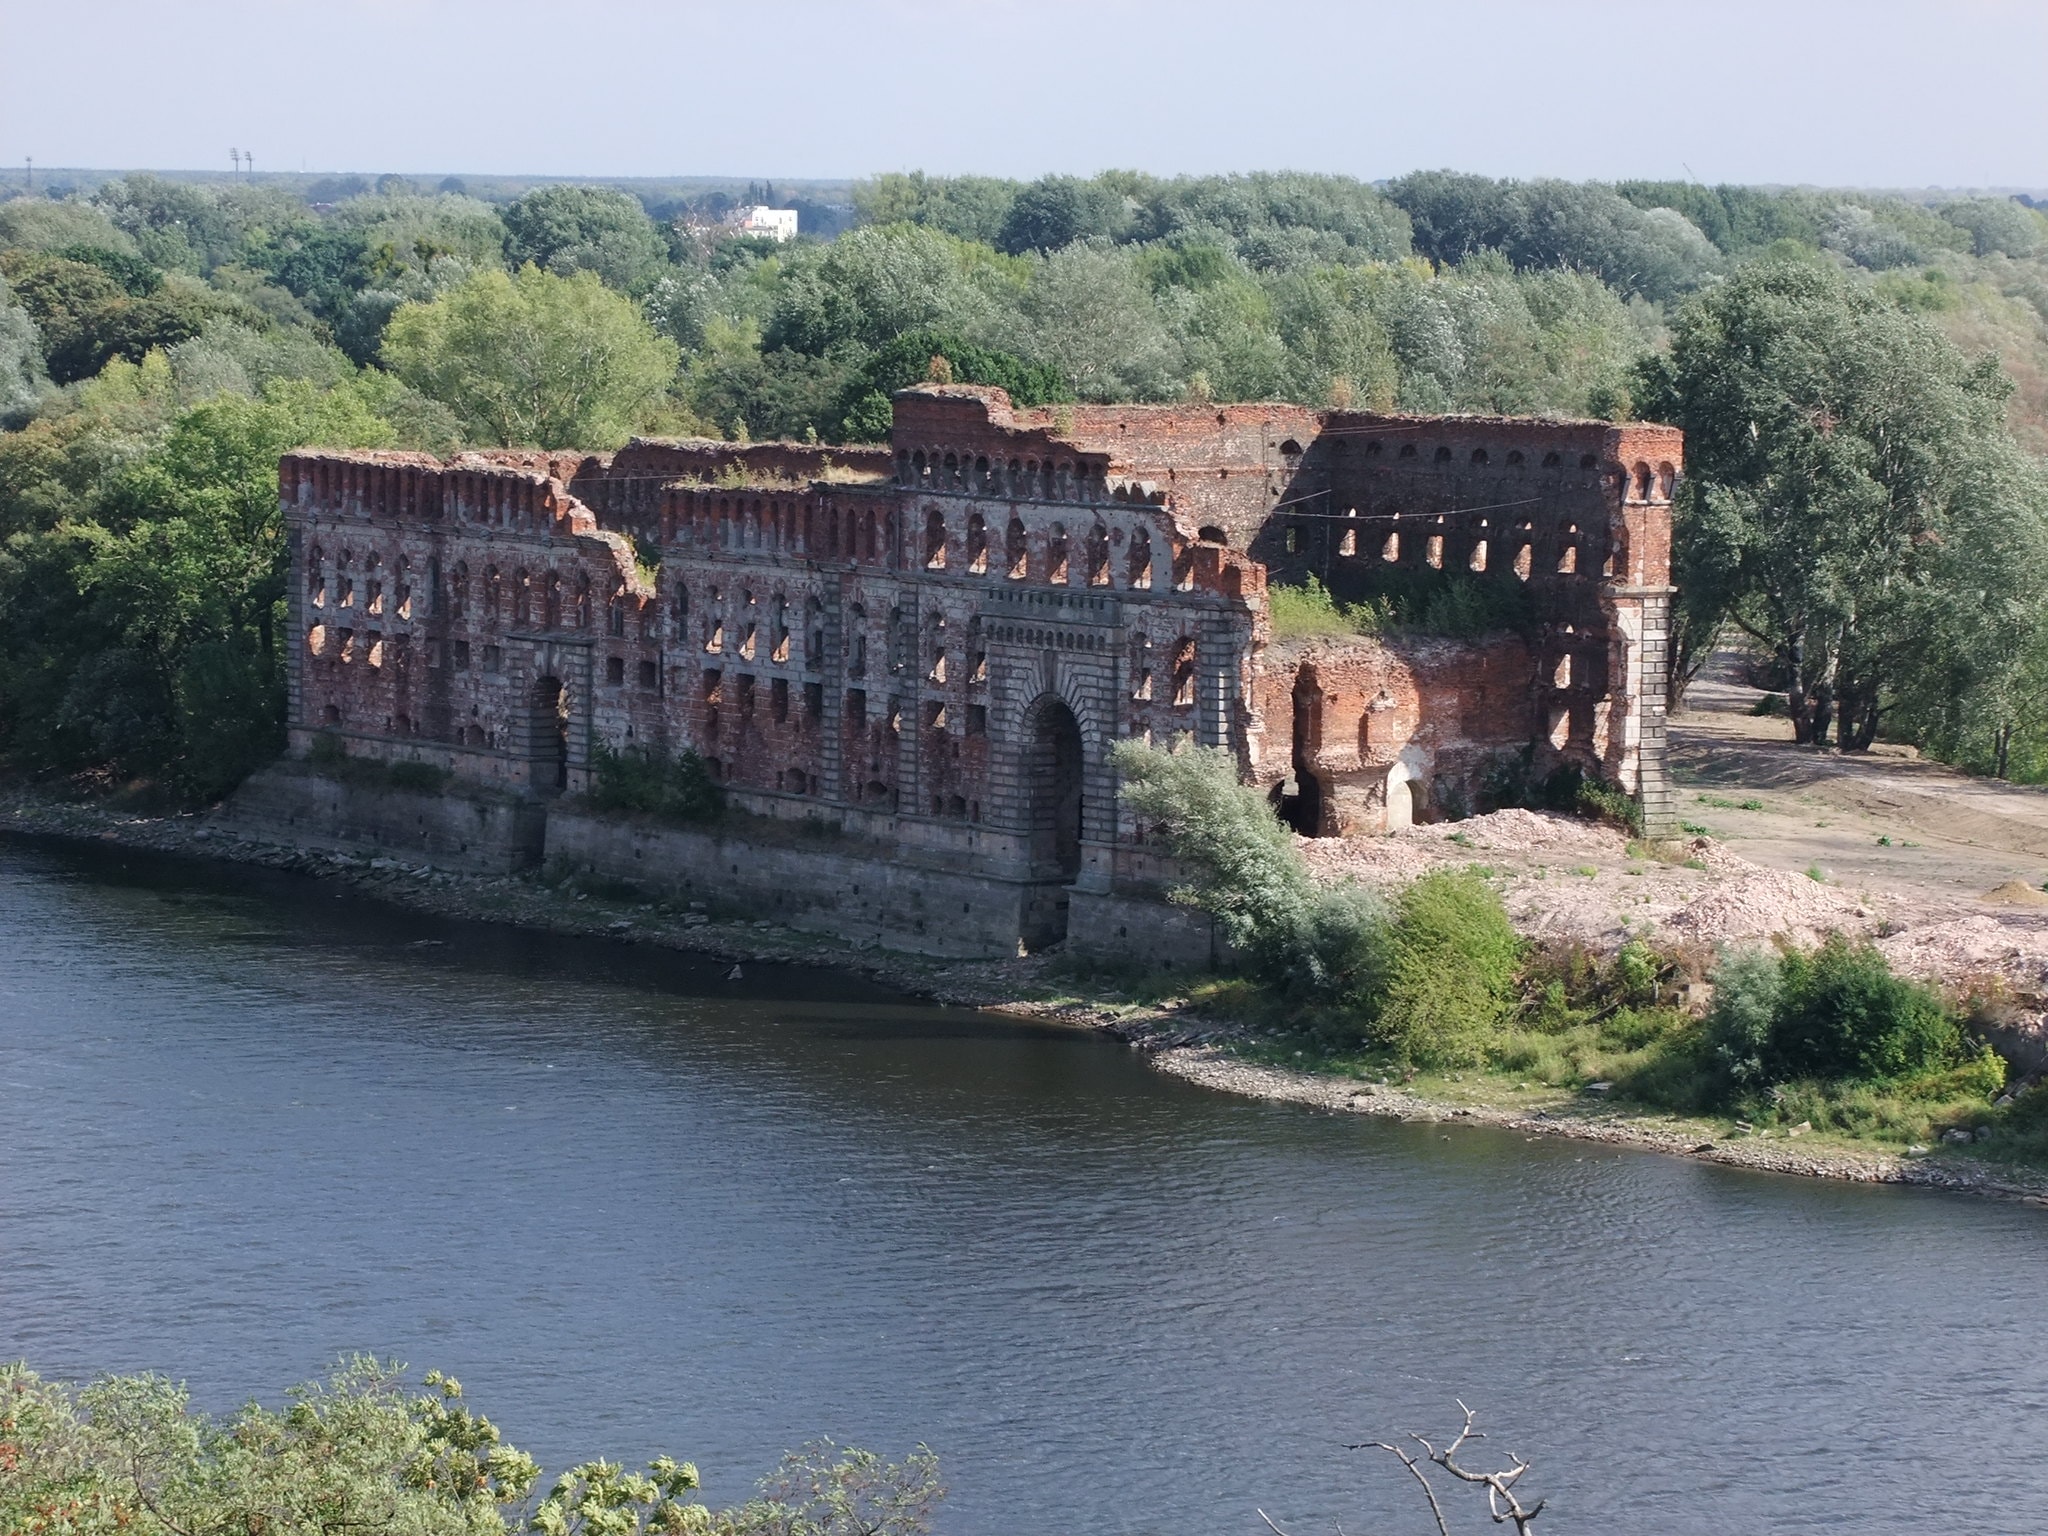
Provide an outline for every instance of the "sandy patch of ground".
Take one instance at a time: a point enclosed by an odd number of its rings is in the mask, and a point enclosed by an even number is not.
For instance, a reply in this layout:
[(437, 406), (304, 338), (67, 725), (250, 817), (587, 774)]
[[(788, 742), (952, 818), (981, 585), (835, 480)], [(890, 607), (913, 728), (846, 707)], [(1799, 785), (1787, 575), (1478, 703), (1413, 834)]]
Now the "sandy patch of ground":
[(1723, 653), (1670, 720), (1671, 755), (1685, 837), (1635, 858), (1623, 834), (1565, 817), (1515, 810), (1359, 840), (1300, 840), (1301, 851), (1317, 874), (1392, 888), (1429, 869), (1452, 864), (1481, 864), (1499, 878), (1509, 912), (1527, 935), (1612, 947), (1633, 933), (1717, 945), (1786, 939), (1811, 944), (1832, 931), (1872, 938), (1899, 969), (1968, 988), (1994, 981), (2031, 1009), (2048, 1002), (2048, 791), (1971, 778), (1896, 746), (1857, 756), (1794, 746), (1788, 721), (1748, 713), (1762, 693), (1741, 683), (1735, 654)]

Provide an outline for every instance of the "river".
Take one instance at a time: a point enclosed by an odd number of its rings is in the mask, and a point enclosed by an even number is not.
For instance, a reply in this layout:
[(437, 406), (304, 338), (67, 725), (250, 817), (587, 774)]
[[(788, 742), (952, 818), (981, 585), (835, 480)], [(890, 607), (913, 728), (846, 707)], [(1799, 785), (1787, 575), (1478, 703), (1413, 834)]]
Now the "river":
[(1297, 1533), (1424, 1532), (1429, 1522), (1398, 1465), (1345, 1444), (1450, 1425), (1462, 1396), (1553, 1502), (1539, 1530), (1626, 1533), (2031, 1530), (2048, 1477), (2039, 1456), (2048, 1212), (1934, 1194), (1796, 1180), (1483, 1129), (1387, 1123), (1231, 1099), (1150, 1073), (1131, 1050), (1089, 1034), (916, 1004), (836, 973), (750, 966), (741, 982), (693, 958), (412, 916), (301, 877), (0, 839), (0, 1351), (58, 1377), (153, 1369), (184, 1379), (209, 1408), (265, 1396), (363, 1350), (460, 1376), (477, 1406), (552, 1469), (586, 1456), (694, 1458), (716, 1499), (740, 1499), (783, 1449), (822, 1434), (891, 1453), (929, 1442), (951, 1488), (940, 1529), (961, 1536), (1264, 1532), (1256, 1507)]

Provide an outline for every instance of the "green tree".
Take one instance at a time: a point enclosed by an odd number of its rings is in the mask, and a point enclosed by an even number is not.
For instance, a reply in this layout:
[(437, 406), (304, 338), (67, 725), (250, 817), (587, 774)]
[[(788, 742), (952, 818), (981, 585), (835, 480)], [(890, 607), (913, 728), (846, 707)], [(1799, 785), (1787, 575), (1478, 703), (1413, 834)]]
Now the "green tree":
[(2031, 557), (1984, 568), (1962, 557), (1970, 549), (2032, 550), (2041, 537), (2039, 484), (2012, 450), (2001, 418), (2008, 386), (1993, 358), (1970, 362), (1924, 317), (1899, 310), (1822, 263), (1770, 259), (1753, 263), (1688, 305), (1678, 318), (1671, 351), (1643, 368), (1644, 411), (1686, 429), (1688, 476), (1676, 510), (1675, 565), (1690, 624), (1702, 629), (1726, 617), (1770, 652), (1788, 675), (1790, 709), (1799, 741), (1824, 741), (1832, 723), (1843, 748), (1865, 748), (1900, 691), (1938, 666), (1986, 612), (1996, 613), (2035, 566)]
[(885, 174), (855, 186), (853, 200), (861, 224), (913, 223), (927, 226), (956, 237), (993, 246), (1000, 239), (1009, 210), (1019, 191), (1018, 182), (980, 176), (930, 177), (918, 172)]
[(1043, 178), (1019, 190), (1006, 213), (996, 246), (1009, 254), (1056, 251), (1079, 240), (1121, 237), (1131, 222), (1124, 195), (1101, 179), (1090, 180), (1058, 175)]
[(1126, 739), (1111, 750), (1125, 806), (1160, 835), (1189, 878), (1173, 899), (1208, 910), (1253, 977), (1278, 991), (1322, 1001), (1360, 1003), (1376, 995), (1385, 973), (1385, 921), (1379, 898), (1358, 885), (1317, 886), (1293, 845), (1293, 834), (1274, 815), (1263, 794), (1239, 782), (1237, 764), (1230, 751), (1184, 745), (1171, 752)]
[(637, 199), (612, 189), (577, 185), (550, 185), (535, 189), (503, 209), (507, 254), (514, 263), (529, 263), (563, 275), (590, 270), (621, 291), (640, 293), (666, 263), (666, 250), (659, 233)]
[(470, 1536), (928, 1536), (943, 1493), (936, 1458), (922, 1446), (898, 1464), (862, 1450), (820, 1442), (789, 1454), (744, 1506), (714, 1511), (693, 1499), (700, 1482), (694, 1466), (661, 1456), (638, 1474), (603, 1459), (571, 1467), (536, 1501), (540, 1467), (469, 1406), (459, 1382), (433, 1371), (408, 1393), (402, 1367), (359, 1356), (343, 1364), (327, 1382), (293, 1388), (281, 1410), (252, 1403), (221, 1419), (196, 1409), (184, 1387), (155, 1375), (103, 1378), (82, 1389), (44, 1380), (24, 1365), (0, 1365), (0, 1530), (49, 1536)]
[(1003, 387), (1018, 406), (1036, 406), (1071, 398), (1064, 381), (1054, 368), (1028, 363), (1010, 353), (981, 346), (942, 331), (922, 329), (902, 333), (878, 348), (850, 379), (839, 397), (838, 435), (846, 442), (885, 442), (892, 424), (891, 394), (929, 379), (934, 359), (944, 358), (951, 381)]
[(876, 348), (905, 331), (928, 327), (983, 340), (1014, 311), (1015, 297), (1027, 268), (988, 249), (923, 226), (899, 224), (853, 230), (823, 249), (795, 254), (784, 264), (763, 343), (770, 351), (785, 348), (814, 356)]
[[(293, 445), (383, 446), (398, 435), (376, 409), (389, 388), (368, 380), (324, 392), (305, 382), (275, 382), (263, 400), (225, 394), (175, 418), (162, 443), (121, 466), (87, 466), (86, 494), (56, 503), (57, 519), (13, 533), (0, 548), (0, 743), (22, 765), (69, 770), (97, 765), (201, 801), (223, 793), (282, 746), (281, 606), (285, 553), (276, 493), (276, 460)], [(45, 440), (41, 463), (17, 466), (29, 488), (77, 472), (64, 464), (64, 443)], [(170, 371), (159, 353), (130, 372), (144, 380)]]
[(61, 384), (93, 377), (114, 357), (138, 362), (149, 350), (177, 344), (199, 334), (210, 318), (228, 311), (229, 306), (202, 292), (166, 289), (137, 298), (101, 264), (58, 256), (9, 253), (3, 265), (19, 303), (35, 320), (44, 345), (44, 359), (51, 377)]
[(429, 303), (404, 305), (392, 316), (382, 348), (386, 362), (401, 379), (453, 409), (472, 436), (501, 445), (598, 448), (618, 445), (657, 402), (676, 372), (680, 356), (673, 342), (656, 334), (631, 300), (609, 290), (589, 271), (562, 278), (528, 265), (515, 275), (485, 271)]
[(40, 386), (44, 372), (41, 337), (33, 319), (23, 307), (15, 301), (4, 276), (0, 276), (0, 426), (4, 426), (34, 405), (41, 392)]
[(1183, 376), (1183, 357), (1128, 249), (1098, 244), (1072, 244), (1036, 261), (1009, 346), (1024, 356), (1057, 369), (1080, 399), (1111, 401), (1167, 399), (1176, 394)]

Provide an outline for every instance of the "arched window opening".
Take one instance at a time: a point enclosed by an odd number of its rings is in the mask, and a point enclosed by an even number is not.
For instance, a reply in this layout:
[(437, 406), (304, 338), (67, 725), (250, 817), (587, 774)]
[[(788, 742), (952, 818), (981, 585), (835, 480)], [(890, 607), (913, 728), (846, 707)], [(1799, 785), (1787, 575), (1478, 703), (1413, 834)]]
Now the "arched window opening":
[(1570, 688), (1572, 681), (1572, 656), (1568, 653), (1559, 658), (1554, 668), (1553, 677), (1554, 686), (1559, 689)]
[(1470, 464), (1477, 466), (1486, 466), (1489, 462), (1489, 455), (1484, 447), (1472, 449), (1470, 456)]
[(1111, 558), (1109, 533), (1106, 527), (1098, 521), (1088, 536), (1087, 547), (1088, 581), (1090, 586), (1109, 586), (1111, 582)]
[(924, 564), (927, 570), (943, 570), (946, 565), (946, 528), (944, 515), (934, 508), (927, 515), (925, 537)]
[(1054, 584), (1066, 584), (1069, 579), (1069, 549), (1068, 538), (1064, 525), (1056, 522), (1052, 526), (1048, 542), (1047, 579)]
[(1676, 472), (1673, 466), (1667, 462), (1658, 466), (1656, 485), (1656, 493), (1659, 499), (1669, 500), (1673, 494)]
[(1483, 572), (1487, 569), (1488, 541), (1482, 538), (1473, 543), (1468, 562), (1468, 569), (1473, 572)]
[(1530, 578), (1533, 568), (1532, 546), (1525, 542), (1520, 545), (1513, 562), (1514, 575), (1525, 582)]
[(1386, 535), (1382, 546), (1381, 557), (1384, 562), (1393, 563), (1400, 559), (1401, 547), (1401, 537), (1399, 531), (1392, 531)]
[(1020, 518), (1012, 517), (1006, 531), (1006, 551), (1007, 577), (1012, 580), (1023, 580), (1029, 575), (1029, 556), (1028, 539), (1025, 527)]
[(1653, 472), (1647, 463), (1638, 463), (1634, 469), (1637, 499), (1646, 501), (1651, 498), (1654, 487)]
[(1347, 524), (1339, 539), (1337, 552), (1340, 556), (1355, 557), (1358, 550), (1358, 536), (1355, 522), (1358, 516), (1356, 507), (1347, 509), (1346, 514)]
[(1452, 450), (1447, 446), (1439, 446), (1434, 455), (1434, 462), (1438, 464), (1445, 464), (1450, 462), (1452, 458)]
[(1443, 566), (1444, 537), (1440, 534), (1435, 534), (1428, 537), (1425, 550), (1425, 562), (1431, 568), (1441, 570)]
[(1145, 529), (1141, 528), (1134, 531), (1128, 547), (1126, 586), (1135, 590), (1149, 590), (1152, 585), (1152, 556), (1149, 532)]
[(1173, 704), (1178, 707), (1190, 706), (1195, 703), (1195, 644), (1192, 638), (1183, 638), (1177, 642), (1172, 659)]
[(1525, 456), (1522, 450), (1517, 449), (1509, 452), (1506, 459), (1506, 464), (1510, 467), (1522, 468), (1525, 464)]
[(968, 521), (966, 549), (968, 571), (972, 574), (985, 574), (988, 568), (988, 538), (984, 516), (978, 512), (971, 515)]
[(1548, 468), (1556, 468), (1561, 466), (1562, 460), (1559, 453), (1552, 451), (1544, 456), (1541, 467)]
[(1215, 525), (1203, 525), (1198, 531), (1198, 539), (1203, 542), (1228, 547), (1228, 536), (1224, 529)]
[(1560, 550), (1557, 567), (1558, 574), (1575, 574), (1578, 569), (1578, 541), (1579, 531), (1576, 524), (1566, 526), (1563, 535), (1564, 541)]

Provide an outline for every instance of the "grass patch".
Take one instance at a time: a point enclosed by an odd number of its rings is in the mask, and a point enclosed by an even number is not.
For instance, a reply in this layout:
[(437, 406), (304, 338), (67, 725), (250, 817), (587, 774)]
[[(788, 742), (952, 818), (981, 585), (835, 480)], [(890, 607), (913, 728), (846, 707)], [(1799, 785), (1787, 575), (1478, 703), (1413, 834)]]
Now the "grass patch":
[(379, 758), (352, 756), (339, 736), (323, 731), (315, 736), (307, 755), (307, 763), (324, 777), (365, 788), (392, 788), (429, 793), (442, 791), (453, 777), (452, 770), (434, 764), (411, 760), (389, 761)]
[(1313, 574), (1300, 586), (1277, 585), (1268, 588), (1268, 613), (1273, 637), (1278, 640), (1378, 634), (1389, 617), (1381, 604), (1340, 604)]
[(1759, 812), (1765, 809), (1762, 801), (1753, 797), (1739, 800), (1713, 794), (1701, 793), (1695, 797), (1698, 803), (1720, 809)]

